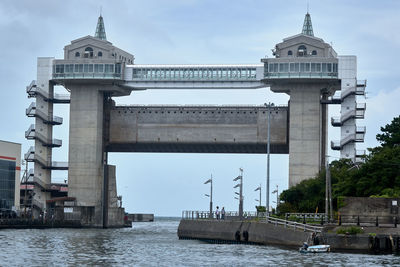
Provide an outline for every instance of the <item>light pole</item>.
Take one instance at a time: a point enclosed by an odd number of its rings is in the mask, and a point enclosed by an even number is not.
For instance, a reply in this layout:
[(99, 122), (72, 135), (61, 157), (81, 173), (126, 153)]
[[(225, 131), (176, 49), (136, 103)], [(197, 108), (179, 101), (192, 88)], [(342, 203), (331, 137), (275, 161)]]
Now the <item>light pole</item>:
[(260, 191), (262, 191), (261, 187), (261, 183), (260, 186), (255, 189), (254, 191), (259, 191), (259, 199), (255, 201), (259, 201), (259, 207), (261, 207), (261, 196), (262, 192)]
[(209, 218), (212, 218), (213, 216), (213, 203), (212, 198), (213, 190), (213, 186), (212, 175), (211, 173), (211, 178), (205, 182), (203, 183), (206, 184), (210, 183), (210, 195), (206, 194), (204, 194), (210, 198), (210, 203)]
[(277, 210), (279, 202), (279, 198), (278, 185), (276, 185), (276, 191), (275, 189), (272, 193), (274, 194), (275, 192), (277, 194), (276, 198), (277, 196), (276, 203), (276, 208), (275, 212), (277, 212)]
[(266, 195), (266, 211), (267, 217), (269, 214), (269, 196), (270, 188), (269, 190), (270, 176), (270, 108), (275, 105), (274, 104), (270, 102), (268, 104), (264, 103), (265, 107), (266, 106), (268, 114), (267, 125), (267, 172)]
[[(240, 187), (239, 188), (239, 218), (242, 219), (243, 217), (243, 198), (243, 169), (241, 168), (239, 168), (240, 172), (240, 175), (237, 177), (233, 179), (233, 181), (237, 181), (240, 180), (240, 183), (234, 186), (234, 188)], [(236, 192), (235, 192), (236, 194), (238, 193)]]

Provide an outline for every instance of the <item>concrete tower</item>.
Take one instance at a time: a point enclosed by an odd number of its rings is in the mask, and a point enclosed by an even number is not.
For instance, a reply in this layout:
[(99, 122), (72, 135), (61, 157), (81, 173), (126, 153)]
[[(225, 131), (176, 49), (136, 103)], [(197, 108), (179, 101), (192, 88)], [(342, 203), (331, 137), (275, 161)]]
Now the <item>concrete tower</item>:
[(273, 92), (286, 93), (290, 95), (289, 108), (289, 186), (293, 186), (304, 180), (315, 176), (325, 164), (325, 157), (327, 153), (327, 119), (328, 109), (327, 104), (322, 102), (340, 88), (340, 81), (338, 77), (338, 60), (337, 55), (333, 48), (321, 39), (313, 36), (313, 32), (310, 14), (306, 13), (302, 33), (285, 39), (273, 49), (274, 58), (263, 58), (265, 75), (264, 82), (268, 84)]

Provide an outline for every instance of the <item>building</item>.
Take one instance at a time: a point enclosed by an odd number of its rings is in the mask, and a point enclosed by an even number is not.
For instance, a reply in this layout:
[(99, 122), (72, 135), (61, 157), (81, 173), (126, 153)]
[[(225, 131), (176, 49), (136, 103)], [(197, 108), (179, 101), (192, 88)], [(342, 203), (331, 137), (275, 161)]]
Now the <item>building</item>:
[(0, 209), (15, 210), (19, 210), (20, 188), (20, 182), (21, 160), (21, 144), (5, 141), (0, 140)]

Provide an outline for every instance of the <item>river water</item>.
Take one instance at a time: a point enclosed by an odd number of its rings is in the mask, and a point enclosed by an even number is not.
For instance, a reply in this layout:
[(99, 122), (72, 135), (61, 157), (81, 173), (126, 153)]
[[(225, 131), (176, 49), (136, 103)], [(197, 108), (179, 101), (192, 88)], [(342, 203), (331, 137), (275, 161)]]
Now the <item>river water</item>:
[(358, 266), (400, 266), (400, 257), (393, 255), (375, 255), (335, 253), (306, 255), (298, 252), (294, 249), (285, 249), (272, 246), (232, 245), (210, 244), (194, 240), (179, 240), (177, 236), (178, 218), (156, 218), (156, 222), (142, 223), (134, 223), (133, 228), (115, 229), (54, 229), (0, 230), (0, 266), (140, 266)]

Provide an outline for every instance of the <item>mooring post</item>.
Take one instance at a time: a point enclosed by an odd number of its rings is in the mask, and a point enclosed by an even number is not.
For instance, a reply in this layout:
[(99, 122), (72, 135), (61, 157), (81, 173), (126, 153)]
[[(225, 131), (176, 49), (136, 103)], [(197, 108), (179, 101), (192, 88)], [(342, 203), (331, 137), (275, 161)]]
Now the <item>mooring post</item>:
[(360, 226), (360, 219), (358, 215), (357, 218), (357, 226)]
[(376, 217), (376, 224), (375, 224), (377, 228), (379, 226), (378, 217), (377, 215)]

